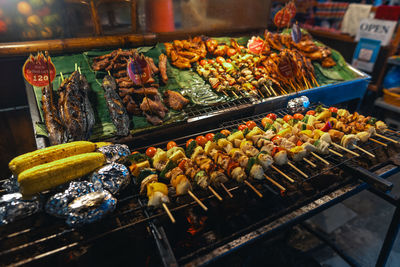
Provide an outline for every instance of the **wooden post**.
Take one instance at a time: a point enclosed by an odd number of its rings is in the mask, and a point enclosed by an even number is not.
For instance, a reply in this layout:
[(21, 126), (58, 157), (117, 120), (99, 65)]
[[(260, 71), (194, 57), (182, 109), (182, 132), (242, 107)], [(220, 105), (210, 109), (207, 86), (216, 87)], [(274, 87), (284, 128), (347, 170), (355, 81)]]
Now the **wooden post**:
[(94, 0), (90, 0), (90, 7), (92, 19), (94, 26), (95, 31), (95, 35), (100, 36), (98, 35), (102, 35), (102, 30), (100, 22), (98, 15), (96, 3), (95, 5)]
[(131, 28), (133, 33), (136, 33), (137, 31), (137, 0), (131, 0)]

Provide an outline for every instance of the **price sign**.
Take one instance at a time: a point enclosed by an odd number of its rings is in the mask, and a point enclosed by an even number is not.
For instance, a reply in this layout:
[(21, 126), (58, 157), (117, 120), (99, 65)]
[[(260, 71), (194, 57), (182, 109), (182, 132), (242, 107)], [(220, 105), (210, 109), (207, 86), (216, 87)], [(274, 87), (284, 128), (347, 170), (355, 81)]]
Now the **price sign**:
[(293, 70), (291, 64), (291, 63), (287, 58), (283, 58), (279, 64), (278, 66), (279, 70), (284, 77), (293, 77), (294, 75)]
[(56, 75), (56, 69), (50, 58), (46, 59), (42, 53), (38, 53), (37, 56), (30, 55), (23, 67), (23, 75), (27, 82), (34, 86), (41, 87), (48, 86), (49, 82), (53, 81)]

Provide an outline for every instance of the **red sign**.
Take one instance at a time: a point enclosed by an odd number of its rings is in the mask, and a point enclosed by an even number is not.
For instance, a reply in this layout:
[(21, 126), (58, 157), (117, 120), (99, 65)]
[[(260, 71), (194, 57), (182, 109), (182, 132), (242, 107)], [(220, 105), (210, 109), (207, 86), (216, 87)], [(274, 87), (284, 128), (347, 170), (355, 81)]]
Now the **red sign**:
[(279, 28), (288, 27), (290, 24), (291, 20), (295, 17), (296, 13), (296, 7), (293, 1), (292, 1), (287, 4), (282, 9), (277, 12), (274, 18), (274, 24)]
[(56, 74), (56, 69), (54, 65), (51, 61), (50, 57), (48, 57), (48, 61), (42, 53), (38, 53), (37, 57), (30, 55), (23, 67), (23, 75), (27, 82), (34, 86), (40, 87), (49, 86), (49, 75), (50, 77), (50, 82), (54, 81)]
[(279, 64), (278, 66), (281, 73), (284, 77), (293, 77), (294, 75), (293, 70), (291, 64), (291, 63), (288, 59), (284, 58), (283, 58)]

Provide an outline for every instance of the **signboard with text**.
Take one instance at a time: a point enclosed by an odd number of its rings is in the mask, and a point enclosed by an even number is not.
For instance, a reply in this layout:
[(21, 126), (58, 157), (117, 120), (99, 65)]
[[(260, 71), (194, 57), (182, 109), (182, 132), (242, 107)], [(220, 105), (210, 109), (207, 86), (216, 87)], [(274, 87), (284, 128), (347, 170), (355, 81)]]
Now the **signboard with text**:
[(363, 19), (360, 23), (359, 29), (356, 36), (356, 41), (358, 41), (362, 38), (367, 39), (378, 40), (381, 42), (381, 46), (386, 46), (390, 43), (393, 34), (396, 27), (397, 22), (393, 21), (384, 20), (376, 19)]

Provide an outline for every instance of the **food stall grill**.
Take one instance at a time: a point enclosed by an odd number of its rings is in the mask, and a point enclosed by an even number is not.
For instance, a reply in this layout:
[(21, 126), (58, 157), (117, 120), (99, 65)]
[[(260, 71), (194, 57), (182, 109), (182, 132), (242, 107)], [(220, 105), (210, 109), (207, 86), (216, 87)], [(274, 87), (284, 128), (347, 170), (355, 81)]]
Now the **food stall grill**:
[[(229, 197), (226, 191), (217, 190), (224, 199), (222, 203), (206, 191), (197, 189), (193, 192), (210, 208), (206, 212), (187, 196), (173, 196), (169, 207), (176, 220), (175, 225), (170, 222), (166, 213), (162, 210), (147, 207), (145, 197), (138, 194), (137, 186), (131, 185), (118, 197), (118, 206), (115, 212), (99, 222), (79, 228), (68, 228), (63, 221), (54, 218), (42, 212), (22, 220), (0, 227), (1, 238), (0, 259), (4, 265), (48, 262), (66, 264), (74, 260), (81, 261), (91, 250), (95, 251), (93, 258), (101, 259), (105, 257), (114, 260), (134, 255), (138, 263), (150, 263), (154, 265), (175, 266), (179, 265), (196, 266), (209, 263), (259, 239), (267, 237), (281, 230), (286, 229), (339, 202), (371, 186), (373, 191), (385, 199), (389, 198), (385, 193), (391, 189), (392, 185), (381, 178), (399, 170), (400, 147), (383, 139), (377, 139), (388, 147), (371, 142), (363, 143), (362, 148), (375, 154), (377, 158), (372, 158), (362, 152), (359, 158), (347, 153), (342, 157), (334, 155), (323, 156), (329, 165), (315, 158), (309, 159), (318, 167), (314, 168), (304, 168), (304, 164), (296, 163), (296, 166), (308, 175), (308, 179), (289, 169), (280, 169), (296, 181), (291, 184), (275, 171), (269, 171), (268, 175), (287, 188), (285, 193), (266, 180), (251, 182), (264, 197), (259, 197), (245, 185), (230, 181), (226, 185), (227, 189), (234, 197)], [(225, 128), (234, 128), (243, 121), (251, 119), (259, 123), (266, 113), (250, 117), (224, 123), (220, 127), (208, 132), (216, 132)], [(184, 145), (187, 140), (195, 135), (174, 139), (178, 145)], [(391, 241), (389, 237), (382, 255), (383, 260), (390, 250)], [(102, 256), (97, 252), (98, 246), (106, 246), (106, 255)], [(400, 141), (399, 134), (389, 132), (384, 135)], [(275, 112), (279, 115), (287, 114), (289, 110), (283, 109)], [(154, 146), (164, 147), (166, 142), (154, 144)], [(396, 231), (396, 222), (388, 231)], [(381, 177), (375, 174), (378, 170)]]

